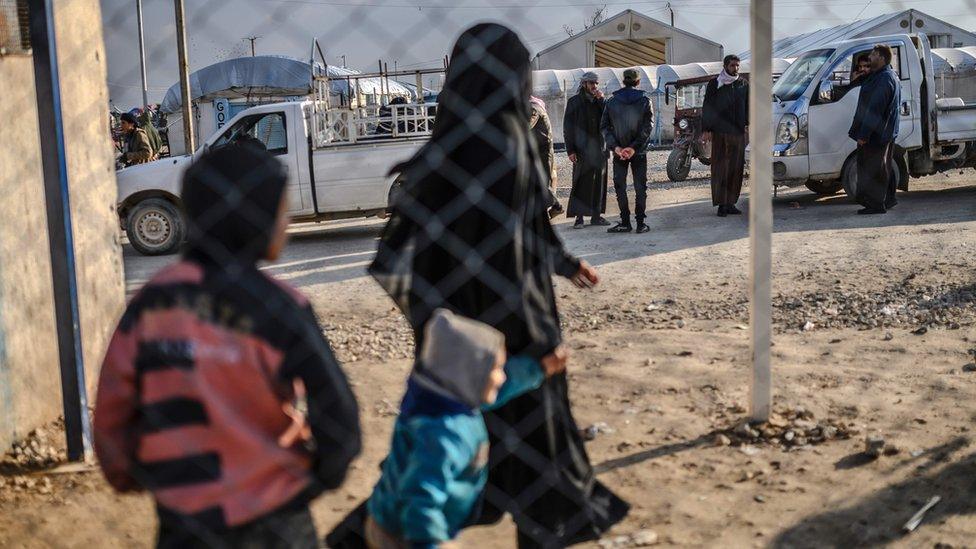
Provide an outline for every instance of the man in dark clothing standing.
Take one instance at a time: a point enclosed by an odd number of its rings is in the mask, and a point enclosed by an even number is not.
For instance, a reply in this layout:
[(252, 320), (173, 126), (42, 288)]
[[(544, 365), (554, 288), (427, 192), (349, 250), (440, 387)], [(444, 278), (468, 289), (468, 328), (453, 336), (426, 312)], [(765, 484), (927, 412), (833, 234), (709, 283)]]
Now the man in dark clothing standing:
[(735, 205), (740, 196), (744, 172), (746, 138), (749, 119), (748, 103), (749, 99), (748, 83), (739, 76), (740, 59), (734, 55), (724, 57), (722, 71), (717, 78), (707, 84), (703, 106), (702, 122), (705, 140), (712, 142), (711, 179), (713, 206), (718, 206), (718, 216), (737, 215), (742, 213)]
[(857, 214), (883, 214), (897, 203), (895, 197), (897, 178), (892, 175), (892, 158), (894, 143), (899, 133), (899, 105), (902, 99), (899, 80), (891, 67), (892, 51), (888, 45), (879, 44), (874, 47), (869, 56), (872, 72), (862, 80), (857, 109), (848, 135), (858, 143), (857, 158), (857, 200), (863, 207)]
[(621, 218), (621, 222), (607, 231), (611, 233), (627, 233), (632, 231), (626, 185), (627, 171), (631, 170), (636, 194), (635, 209), (634, 213), (637, 225), (637, 233), (645, 233), (650, 230), (644, 222), (646, 211), (647, 165), (646, 150), (653, 123), (653, 115), (649, 100), (643, 91), (636, 89), (640, 82), (639, 75), (636, 69), (626, 69), (624, 73), (624, 87), (614, 93), (612, 98), (608, 100), (601, 122), (601, 129), (608, 149), (613, 151), (613, 180)]
[(131, 113), (123, 113), (120, 119), (120, 125), (124, 138), (124, 151), (120, 158), (121, 164), (128, 166), (150, 162), (154, 160), (155, 156), (148, 136), (146, 131), (139, 127), (138, 119)]
[(600, 123), (605, 103), (603, 94), (598, 88), (598, 76), (592, 72), (588, 72), (583, 75), (578, 93), (567, 102), (563, 125), (564, 131), (564, 139), (568, 156), (573, 165), (572, 189), (567, 211), (567, 216), (576, 218), (574, 228), (583, 228), (585, 224), (584, 217), (590, 217), (592, 225), (605, 226), (611, 224), (602, 217), (606, 207), (607, 181), (607, 154), (600, 128)]

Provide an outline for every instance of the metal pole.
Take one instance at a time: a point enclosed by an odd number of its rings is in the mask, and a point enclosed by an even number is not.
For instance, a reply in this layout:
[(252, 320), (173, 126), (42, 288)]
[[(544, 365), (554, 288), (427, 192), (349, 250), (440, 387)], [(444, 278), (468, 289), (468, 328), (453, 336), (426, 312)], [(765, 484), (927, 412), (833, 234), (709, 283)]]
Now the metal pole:
[(180, 84), (185, 148), (187, 154), (192, 154), (195, 150), (194, 126), (192, 116), (191, 92), (189, 78), (189, 65), (187, 57), (186, 36), (183, 0), (174, 0), (176, 23)]
[(66, 160), (64, 126), (61, 99), (53, 5), (53, 0), (40, 0), (31, 3), (29, 13), (38, 119), (51, 264), (63, 407), (68, 459), (72, 461), (89, 460), (92, 456), (90, 419), (88, 413), (86, 385), (83, 359), (73, 238)]
[(771, 404), (771, 259), (772, 219), (772, 101), (772, 30), (773, 0), (751, 0), (751, 44), (752, 60), (749, 83), (751, 156), (750, 161), (750, 254), (751, 258), (750, 291), (751, 348), (753, 360), (750, 416), (755, 421), (766, 421), (769, 417)]
[(142, 87), (143, 107), (148, 106), (148, 89), (144, 39), (144, 31), (142, 5), (142, 0), (136, 0), (137, 11), (138, 33), (139, 42), (140, 62), (142, 81)]

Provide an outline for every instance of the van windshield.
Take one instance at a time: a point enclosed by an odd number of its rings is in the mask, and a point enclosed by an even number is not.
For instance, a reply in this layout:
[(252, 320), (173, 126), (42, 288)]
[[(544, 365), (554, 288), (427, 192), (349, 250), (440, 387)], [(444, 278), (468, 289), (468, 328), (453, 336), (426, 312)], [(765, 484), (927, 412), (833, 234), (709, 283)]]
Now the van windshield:
[(811, 50), (798, 57), (786, 70), (773, 86), (773, 94), (782, 101), (792, 101), (801, 97), (820, 70), (833, 53), (834, 49)]

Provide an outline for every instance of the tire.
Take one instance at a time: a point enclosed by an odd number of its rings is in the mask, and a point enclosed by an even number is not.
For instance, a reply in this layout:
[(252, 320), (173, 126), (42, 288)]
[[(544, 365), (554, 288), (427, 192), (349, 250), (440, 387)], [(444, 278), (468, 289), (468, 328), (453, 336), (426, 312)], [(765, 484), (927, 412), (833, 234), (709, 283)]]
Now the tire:
[(185, 225), (180, 209), (170, 201), (162, 198), (149, 198), (141, 201), (131, 208), (127, 217), (126, 231), (129, 242), (140, 254), (152, 256), (169, 254), (175, 252), (184, 240), (186, 233)]
[[(857, 192), (857, 167), (856, 156), (852, 156), (845, 164), (842, 173), (842, 182), (846, 195), (855, 200), (856, 200)], [(899, 185), (895, 185), (898, 187), (906, 181), (908, 176), (902, 164), (895, 159), (892, 160), (892, 176), (898, 178)]]
[(676, 148), (672, 150), (668, 157), (666, 169), (669, 179), (673, 182), (681, 182), (686, 180), (690, 171), (690, 166), (687, 160), (687, 155), (690, 154), (688, 150)]
[(841, 182), (847, 196), (856, 201), (857, 181), (857, 166), (856, 157), (854, 156), (848, 159), (843, 168)]
[(811, 180), (806, 183), (806, 187), (811, 191), (822, 196), (830, 196), (835, 194), (844, 188), (843, 182), (841, 180), (821, 181), (815, 181)]

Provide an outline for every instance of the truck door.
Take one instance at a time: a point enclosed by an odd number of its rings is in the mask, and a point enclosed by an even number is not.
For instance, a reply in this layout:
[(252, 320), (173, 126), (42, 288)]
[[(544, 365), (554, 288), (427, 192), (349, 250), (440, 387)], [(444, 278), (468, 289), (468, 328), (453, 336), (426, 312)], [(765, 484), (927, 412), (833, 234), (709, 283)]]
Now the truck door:
[(217, 147), (233, 142), (248, 140), (262, 145), (285, 166), (288, 176), (287, 185), (287, 203), (288, 213), (293, 215), (302, 213), (304, 208), (302, 194), (299, 187), (299, 172), (297, 147), (305, 146), (305, 143), (290, 143), (285, 112), (280, 110), (244, 116), (224, 132), (210, 147)]
[(923, 78), (920, 64), (913, 63), (909, 56), (918, 56), (914, 47), (899, 42), (889, 44), (893, 51), (892, 67), (897, 75), (901, 86), (901, 102), (899, 106), (899, 135), (895, 143), (906, 149), (916, 148), (922, 146), (922, 136), (920, 115), (922, 111), (921, 106), (920, 83)]
[(812, 177), (821, 176), (839, 176), (847, 157), (856, 149), (856, 142), (850, 139), (847, 135), (857, 107), (859, 89), (854, 78), (858, 63), (870, 53), (872, 46), (866, 45), (856, 50), (848, 52), (836, 61), (823, 80), (829, 80), (833, 87), (833, 94), (830, 98), (821, 97), (815, 90), (809, 110), (809, 133), (810, 173)]

